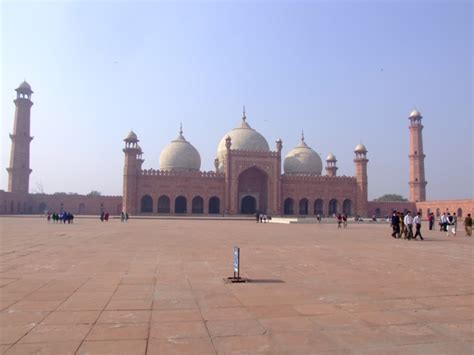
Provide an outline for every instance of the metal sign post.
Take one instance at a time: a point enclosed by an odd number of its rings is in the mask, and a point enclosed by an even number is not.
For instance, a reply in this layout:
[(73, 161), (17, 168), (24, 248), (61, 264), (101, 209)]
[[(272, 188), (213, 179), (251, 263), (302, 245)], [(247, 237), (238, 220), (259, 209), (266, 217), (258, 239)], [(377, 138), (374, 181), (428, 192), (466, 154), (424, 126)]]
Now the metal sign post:
[(233, 275), (232, 277), (228, 277), (228, 280), (234, 283), (235, 282), (246, 282), (246, 279), (240, 277), (240, 248), (235, 246), (234, 245), (233, 256)]

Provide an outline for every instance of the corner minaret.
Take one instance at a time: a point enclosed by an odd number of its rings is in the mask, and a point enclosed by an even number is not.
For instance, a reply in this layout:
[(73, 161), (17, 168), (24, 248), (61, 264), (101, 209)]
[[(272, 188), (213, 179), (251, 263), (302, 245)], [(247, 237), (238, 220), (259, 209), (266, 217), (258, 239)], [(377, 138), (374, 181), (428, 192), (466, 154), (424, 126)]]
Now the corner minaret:
[(409, 155), (410, 163), (410, 179), (409, 183), (410, 189), (410, 200), (413, 202), (420, 202), (426, 200), (426, 187), (424, 163), (424, 157), (422, 135), (423, 125), (421, 124), (422, 116), (420, 112), (414, 109), (409, 116), (410, 122), (409, 131), (410, 129), (410, 151)]
[(137, 136), (132, 130), (124, 140), (125, 144), (123, 151), (125, 154), (123, 183), (123, 196), (122, 211), (132, 214), (137, 214), (137, 185), (138, 175), (143, 161), (142, 156), (142, 151), (138, 144), (139, 141)]
[(336, 162), (337, 162), (336, 158), (334, 154), (330, 153), (327, 157), (326, 162), (327, 164), (325, 168), (327, 173), (327, 176), (331, 177), (335, 177), (337, 174), (337, 169)]
[(16, 90), (18, 96), (14, 101), (16, 107), (15, 112), (13, 134), (9, 134), (12, 141), (10, 164), (7, 170), (9, 175), (8, 188), (8, 192), (21, 193), (29, 193), (29, 177), (32, 171), (30, 168), (30, 143), (33, 138), (30, 134), (30, 120), (31, 108), (33, 104), (31, 97), (32, 92), (30, 85), (24, 80)]
[(363, 216), (367, 215), (368, 205), (368, 182), (367, 165), (368, 161), (367, 156), (367, 150), (364, 144), (358, 144), (355, 148), (354, 152), (355, 154), (355, 159), (354, 159), (356, 171), (357, 196), (356, 209), (356, 215)]

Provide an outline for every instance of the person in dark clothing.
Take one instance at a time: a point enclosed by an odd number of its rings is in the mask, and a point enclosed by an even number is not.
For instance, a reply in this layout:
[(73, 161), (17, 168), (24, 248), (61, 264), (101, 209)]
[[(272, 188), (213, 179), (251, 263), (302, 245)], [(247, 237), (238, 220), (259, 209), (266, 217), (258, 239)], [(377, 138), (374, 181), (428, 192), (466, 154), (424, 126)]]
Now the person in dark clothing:
[(397, 212), (398, 211), (393, 211), (393, 213), (391, 219), (391, 224), (393, 232), (392, 235), (393, 238), (400, 238), (400, 218)]
[(260, 219), (260, 215), (258, 211), (255, 213), (256, 219), (256, 223), (259, 223)]

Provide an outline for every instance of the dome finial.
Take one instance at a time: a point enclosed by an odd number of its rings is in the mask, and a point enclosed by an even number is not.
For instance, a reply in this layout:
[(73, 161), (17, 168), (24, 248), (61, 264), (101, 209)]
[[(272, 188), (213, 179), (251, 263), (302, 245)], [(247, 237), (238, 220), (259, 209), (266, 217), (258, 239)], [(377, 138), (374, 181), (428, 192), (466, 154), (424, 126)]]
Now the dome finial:
[(304, 129), (302, 129), (301, 136), (301, 140), (303, 143), (305, 138), (304, 137)]
[(180, 122), (180, 129), (179, 134), (182, 135), (183, 133), (182, 122)]
[(245, 105), (243, 105), (243, 116), (242, 117), (243, 121), (245, 121), (247, 117), (246, 118), (246, 114)]

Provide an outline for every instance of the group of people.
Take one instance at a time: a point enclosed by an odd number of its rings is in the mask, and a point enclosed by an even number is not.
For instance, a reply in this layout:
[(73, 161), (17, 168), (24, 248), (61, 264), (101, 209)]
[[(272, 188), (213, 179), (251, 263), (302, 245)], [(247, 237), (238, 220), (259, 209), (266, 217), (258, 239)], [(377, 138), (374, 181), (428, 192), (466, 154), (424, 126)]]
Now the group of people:
[(100, 217), (101, 222), (105, 221), (108, 222), (109, 218), (109, 213), (107, 212), (101, 212)]
[(344, 228), (347, 228), (347, 219), (348, 219), (346, 214), (338, 214), (337, 216), (337, 220), (338, 228), (341, 228), (341, 224)]
[(124, 213), (122, 210), (121, 215), (121, 222), (127, 222), (129, 218), (129, 216), (127, 212)]
[[(394, 210), (391, 217), (392, 237), (395, 238), (400, 239), (403, 234), (403, 239), (410, 240), (420, 237), (420, 240), (424, 240), (421, 233), (421, 214), (419, 211), (414, 218), (408, 210), (405, 215), (403, 212)], [(413, 227), (415, 224), (415, 234), (413, 234)]]
[[(402, 234), (406, 240), (416, 239), (419, 236), (422, 241), (423, 239), (421, 232), (421, 214), (419, 211), (413, 218), (410, 211), (407, 211), (406, 216), (403, 212), (397, 211), (393, 211), (390, 222), (392, 229), (392, 237), (397, 238), (401, 238)], [(440, 232), (446, 232), (447, 236), (456, 236), (457, 230), (457, 224), (458, 222), (456, 213), (444, 212), (439, 219)], [(472, 218), (470, 213), (464, 218), (464, 224), (466, 236), (472, 236)], [(434, 213), (428, 214), (429, 230), (434, 230), (434, 227), (436, 219)], [(415, 234), (413, 234), (413, 226), (415, 226)]]
[(270, 222), (271, 218), (272, 217), (265, 214), (259, 213), (261, 212), (256, 212), (255, 215), (256, 219), (256, 223), (265, 223)]
[(49, 224), (52, 219), (54, 225), (55, 224), (60, 224), (58, 223), (64, 224), (69, 223), (67, 224), (72, 224), (74, 219), (74, 215), (73, 214), (68, 212), (52, 213), (52, 214), (48, 212), (47, 216), (47, 220)]

